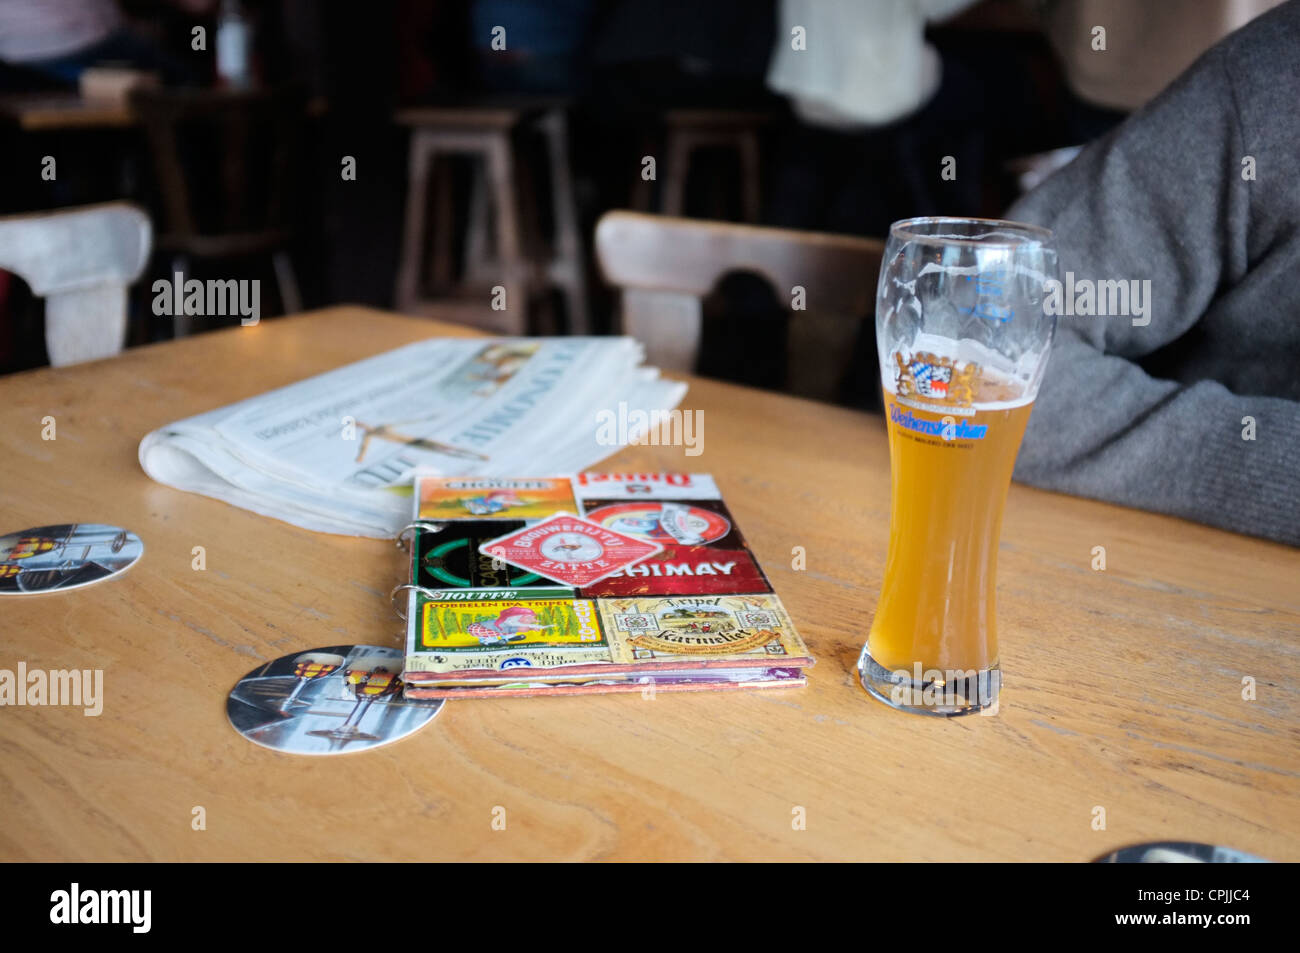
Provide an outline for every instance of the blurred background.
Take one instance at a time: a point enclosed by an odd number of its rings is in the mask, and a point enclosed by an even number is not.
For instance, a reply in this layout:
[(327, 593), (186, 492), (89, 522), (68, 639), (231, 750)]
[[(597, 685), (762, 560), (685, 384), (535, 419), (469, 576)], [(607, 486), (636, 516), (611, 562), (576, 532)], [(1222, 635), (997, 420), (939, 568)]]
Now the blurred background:
[[(300, 0), (0, 0), (0, 216), (21, 216), (123, 200), (144, 209), (154, 228), (143, 271), (127, 291), (126, 347), (240, 323), (239, 315), (159, 313), (152, 284), (170, 278), (260, 281), (260, 318), (353, 302), (515, 333), (610, 333), (619, 331), (619, 292), (607, 278), (620, 267), (597, 259), (596, 222), (614, 208), (710, 222), (704, 249), (720, 249), (730, 223), (881, 239), (892, 220), (924, 214), (998, 217), (1020, 193), (1147, 101), (1215, 40), (1273, 4), (1264, 0), (1043, 0), (506, 0), (323, 2)], [(791, 294), (767, 273), (718, 260), (698, 298), (705, 329), (691, 368), (703, 373), (868, 408), (876, 399), (870, 296), (844, 295), (835, 342), (800, 346), (791, 368)], [(47, 364), (43, 300), (19, 274), (0, 270), (0, 374)], [(825, 379), (817, 347), (847, 349), (872, 372)], [(509, 293), (508, 315), (490, 307), (497, 287)], [(855, 277), (871, 292), (875, 274)]]

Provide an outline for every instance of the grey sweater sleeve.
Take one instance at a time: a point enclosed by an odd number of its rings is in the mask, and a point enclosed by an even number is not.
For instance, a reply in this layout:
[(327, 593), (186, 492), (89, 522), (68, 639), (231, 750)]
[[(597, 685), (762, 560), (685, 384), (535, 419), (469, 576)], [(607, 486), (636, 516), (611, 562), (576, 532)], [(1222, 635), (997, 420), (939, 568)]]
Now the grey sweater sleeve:
[[(1056, 232), (1062, 270), (1084, 280), (1150, 281), (1149, 312), (1143, 316), (1061, 316), (1051, 358), (1016, 467), (1015, 478), (1029, 484), (1178, 516), (1300, 546), (1300, 404), (1287, 381), (1300, 374), (1300, 233), (1294, 196), (1300, 176), (1300, 74), (1295, 61), (1300, 42), (1300, 2), (1294, 2), (1240, 31), (1206, 54), (1166, 92), (1014, 206), (1007, 217), (1049, 226)], [(1205, 340), (1200, 322), (1214, 322), (1211, 348), (1203, 348), (1193, 365), (1162, 379), (1149, 375), (1139, 363), (1174, 342)], [(1255, 180), (1243, 178), (1243, 158), (1253, 157)], [(1259, 388), (1242, 385), (1258, 372)]]

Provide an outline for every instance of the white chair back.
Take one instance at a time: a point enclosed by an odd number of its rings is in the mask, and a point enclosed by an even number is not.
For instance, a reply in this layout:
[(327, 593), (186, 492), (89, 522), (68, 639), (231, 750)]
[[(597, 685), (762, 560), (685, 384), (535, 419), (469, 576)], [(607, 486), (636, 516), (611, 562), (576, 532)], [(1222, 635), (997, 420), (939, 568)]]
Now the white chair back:
[(122, 352), (126, 335), (127, 289), (142, 273), (151, 248), (152, 230), (148, 216), (138, 208), (126, 203), (110, 203), (67, 210), (0, 218), (0, 267), (13, 272), (25, 280), (35, 294), (46, 299), (46, 343), (51, 365), (60, 366), (108, 357)]
[[(745, 270), (763, 275), (782, 299), (797, 287), (804, 290), (806, 314), (799, 317), (802, 325), (822, 325), (851, 341), (856, 319), (871, 313), (884, 243), (874, 239), (652, 215), (611, 210), (596, 224), (596, 254), (606, 280), (621, 289), (622, 330), (645, 343), (648, 362), (667, 370), (693, 371), (701, 339), (702, 300), (728, 271)], [(792, 339), (791, 364), (824, 364), (825, 344), (807, 356), (796, 354), (801, 346)]]

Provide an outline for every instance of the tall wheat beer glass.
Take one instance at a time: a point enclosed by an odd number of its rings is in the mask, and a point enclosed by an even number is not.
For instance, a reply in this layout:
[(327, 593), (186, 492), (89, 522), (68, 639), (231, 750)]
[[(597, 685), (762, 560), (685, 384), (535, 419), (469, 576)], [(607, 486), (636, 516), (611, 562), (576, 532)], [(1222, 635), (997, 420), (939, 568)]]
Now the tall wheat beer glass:
[(892, 225), (877, 288), (877, 339), (891, 459), (891, 521), (887, 563), (878, 608), (858, 665), (861, 683), (874, 696), (897, 709), (948, 716), (994, 709), (1001, 685), (995, 618), (996, 561), (1004, 504), (1016, 456), (1048, 358), (1056, 318), (1044, 313), (1045, 284), (1057, 277), (1056, 255), (1050, 231), (1013, 222), (921, 217)]

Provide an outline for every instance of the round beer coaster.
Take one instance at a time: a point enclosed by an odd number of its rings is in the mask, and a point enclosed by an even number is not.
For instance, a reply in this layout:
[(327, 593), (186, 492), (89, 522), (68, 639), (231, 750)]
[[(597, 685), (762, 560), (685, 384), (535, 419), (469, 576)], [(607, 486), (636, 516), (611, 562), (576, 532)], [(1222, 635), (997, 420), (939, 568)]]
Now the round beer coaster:
[(117, 526), (73, 523), (38, 527), (0, 536), (0, 595), (43, 593), (79, 588), (121, 574), (139, 559), (145, 547), (137, 535)]
[(442, 700), (406, 700), (402, 693), (403, 652), (397, 649), (365, 645), (345, 645), (295, 652), (252, 670), (238, 682), (228, 697), (227, 713), (232, 726), (249, 741), (274, 750), (303, 755), (331, 755), (367, 750), (402, 739), (428, 723), (442, 707)]
[(1269, 863), (1265, 859), (1230, 848), (1195, 842), (1151, 842), (1122, 848), (1098, 860), (1103, 863)]

